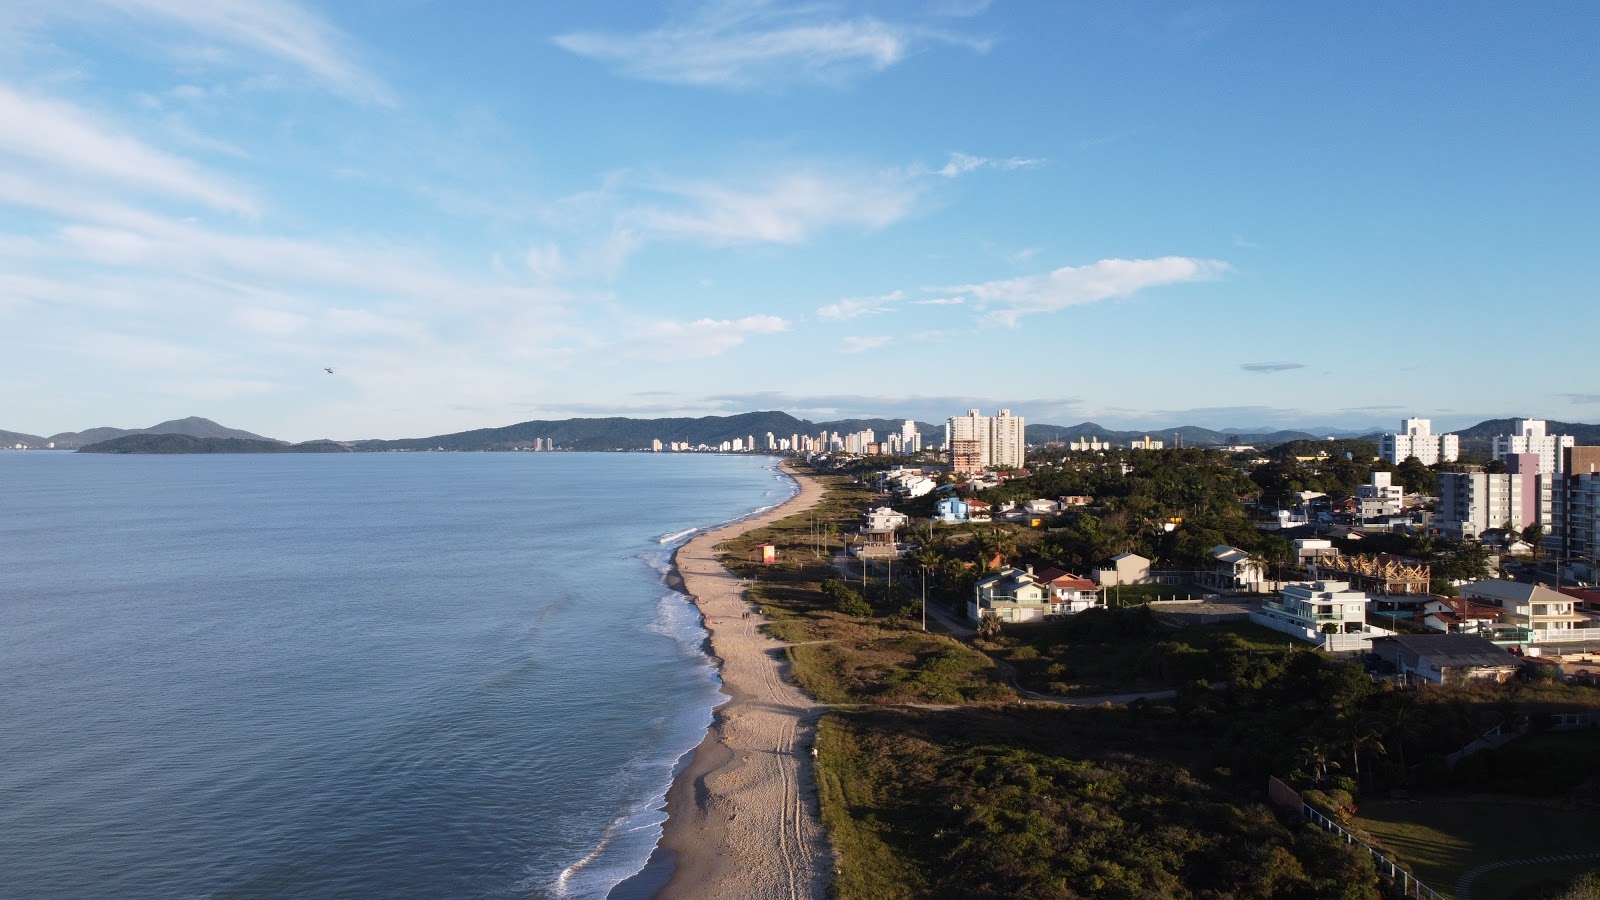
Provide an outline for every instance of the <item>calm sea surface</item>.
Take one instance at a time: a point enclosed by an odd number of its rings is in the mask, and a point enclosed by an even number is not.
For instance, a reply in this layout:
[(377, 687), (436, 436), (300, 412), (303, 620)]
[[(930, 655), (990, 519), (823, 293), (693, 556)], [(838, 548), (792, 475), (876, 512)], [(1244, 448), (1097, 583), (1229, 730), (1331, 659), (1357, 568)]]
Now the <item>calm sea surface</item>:
[(143, 456), (0, 452), (0, 895), (21, 897), (348, 896), (596, 897), (643, 866), (659, 834), (659, 806), (676, 760), (700, 739), (718, 697), (694, 609), (661, 586), (661, 568), (684, 531), (730, 520), (789, 497), (792, 484), (761, 458), (562, 453)]

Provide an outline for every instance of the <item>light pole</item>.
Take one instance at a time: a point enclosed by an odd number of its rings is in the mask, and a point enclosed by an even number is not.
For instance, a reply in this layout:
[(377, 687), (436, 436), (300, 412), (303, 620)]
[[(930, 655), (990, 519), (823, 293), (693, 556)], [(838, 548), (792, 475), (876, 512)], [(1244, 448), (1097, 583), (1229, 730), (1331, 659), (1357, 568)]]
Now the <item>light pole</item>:
[(927, 566), (924, 564), (921, 569), (922, 619), (922, 629), (925, 633), (927, 629), (926, 583)]

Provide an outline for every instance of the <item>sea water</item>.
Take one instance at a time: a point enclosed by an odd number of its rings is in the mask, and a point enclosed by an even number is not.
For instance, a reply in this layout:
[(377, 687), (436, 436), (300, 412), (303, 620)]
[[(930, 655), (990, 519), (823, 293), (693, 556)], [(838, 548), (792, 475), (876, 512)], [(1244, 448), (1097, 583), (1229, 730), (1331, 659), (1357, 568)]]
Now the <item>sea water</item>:
[(660, 581), (672, 550), (693, 532), (785, 500), (794, 486), (763, 457), (567, 453), (140, 456), (0, 452), (0, 896), (598, 897), (643, 866), (660, 833), (662, 800), (676, 761), (699, 741), (720, 697), (696, 611)]

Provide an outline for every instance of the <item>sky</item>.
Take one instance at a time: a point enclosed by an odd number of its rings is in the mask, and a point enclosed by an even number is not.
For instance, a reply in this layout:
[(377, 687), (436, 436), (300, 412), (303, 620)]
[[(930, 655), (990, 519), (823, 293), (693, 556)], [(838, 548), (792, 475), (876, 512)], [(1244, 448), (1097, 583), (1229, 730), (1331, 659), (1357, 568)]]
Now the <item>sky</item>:
[(777, 408), (813, 420), (877, 415), (939, 421), (968, 409), (1007, 407), (1032, 422), (1134, 428), (1394, 428), (1404, 416), (1432, 417), (1438, 431), (1504, 415), (1600, 423), (1600, 52), (1600, 4), (1169, 2), (882, 2), (454, 3), (425, 0), (8, 0), (0, 19), (0, 429), (46, 435), (104, 425), (131, 428), (195, 414), (282, 440), (396, 438), (577, 416), (699, 416)]

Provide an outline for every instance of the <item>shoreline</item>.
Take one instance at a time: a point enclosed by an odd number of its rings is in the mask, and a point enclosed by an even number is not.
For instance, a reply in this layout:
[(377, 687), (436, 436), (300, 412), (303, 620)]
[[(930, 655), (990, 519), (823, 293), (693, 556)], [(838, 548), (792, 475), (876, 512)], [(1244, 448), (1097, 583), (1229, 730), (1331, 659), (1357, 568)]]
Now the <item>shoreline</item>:
[(727, 700), (716, 707), (705, 737), (682, 761), (667, 792), (662, 836), (643, 870), (614, 887), (609, 896), (618, 900), (637, 897), (688, 898), (715, 896), (758, 898), (824, 897), (828, 878), (828, 851), (818, 816), (809, 753), (821, 708), (786, 678), (782, 645), (759, 632), (766, 619), (754, 613), (745, 599), (744, 582), (716, 561), (718, 544), (816, 505), (823, 493), (821, 486), (780, 463), (780, 470), (796, 481), (799, 491), (772, 509), (694, 536), (674, 552), (665, 583), (697, 606), (708, 634), (706, 652), (716, 664)]

